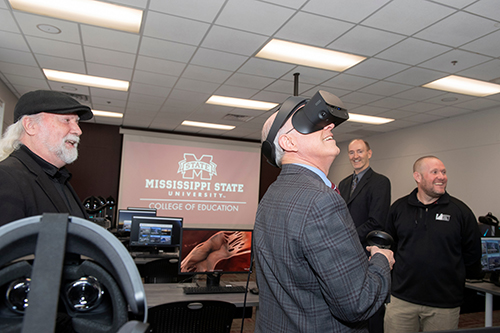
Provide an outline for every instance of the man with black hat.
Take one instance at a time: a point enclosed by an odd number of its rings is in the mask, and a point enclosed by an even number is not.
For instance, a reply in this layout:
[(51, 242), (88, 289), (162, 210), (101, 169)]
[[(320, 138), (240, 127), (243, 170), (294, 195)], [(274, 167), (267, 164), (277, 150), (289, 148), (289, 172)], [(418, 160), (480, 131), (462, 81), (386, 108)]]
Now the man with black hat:
[(76, 193), (69, 183), (71, 175), (64, 165), (74, 162), (78, 156), (77, 148), (82, 132), (78, 124), (79, 120), (90, 120), (93, 116), (91, 109), (65, 94), (60, 92), (39, 90), (26, 93), (18, 101), (14, 110), (14, 124), (9, 127), (0, 141), (0, 226), (13, 221), (29, 216), (40, 215), (47, 212), (54, 213), (68, 213), (73, 216), (86, 218), (87, 214)]

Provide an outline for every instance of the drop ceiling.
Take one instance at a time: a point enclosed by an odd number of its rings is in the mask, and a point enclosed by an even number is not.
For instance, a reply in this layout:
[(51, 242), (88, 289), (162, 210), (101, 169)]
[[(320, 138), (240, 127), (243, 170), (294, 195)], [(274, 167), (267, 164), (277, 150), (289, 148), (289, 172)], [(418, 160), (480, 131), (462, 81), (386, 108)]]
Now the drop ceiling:
[[(299, 96), (310, 97), (320, 89), (334, 93), (341, 98), (349, 112), (397, 119), (385, 125), (371, 125), (348, 122), (333, 131), (338, 142), (424, 124), (467, 113), (500, 107), (500, 94), (480, 98), (423, 88), (422, 85), (451, 74), (492, 82), (500, 79), (500, 2), (496, 0), (307, 0), (251, 1), (247, 0), (126, 0), (109, 2), (144, 10), (144, 18), (139, 35), (130, 33), (31, 14), (13, 10), (7, 0), (0, 0), (0, 79), (18, 97), (31, 90), (48, 89), (83, 95), (80, 100), (95, 109), (123, 113), (123, 119), (96, 117), (90, 122), (135, 128), (259, 141), (261, 127), (271, 112), (211, 105), (204, 103), (212, 94), (280, 103), (294, 93), (294, 73), (298, 73)], [(255, 54), (272, 38), (276, 38), (363, 56), (367, 59), (342, 73), (256, 58)], [(41, 68), (52, 69), (130, 81), (129, 91), (123, 92), (47, 81)], [(235, 125), (235, 129), (227, 131), (181, 126), (183, 120)]]

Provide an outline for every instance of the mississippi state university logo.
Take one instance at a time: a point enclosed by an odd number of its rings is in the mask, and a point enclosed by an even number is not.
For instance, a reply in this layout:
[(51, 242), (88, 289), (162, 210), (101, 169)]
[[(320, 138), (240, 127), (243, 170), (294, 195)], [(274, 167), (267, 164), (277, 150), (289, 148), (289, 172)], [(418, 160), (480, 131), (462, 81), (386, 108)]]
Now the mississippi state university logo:
[(216, 170), (217, 165), (212, 162), (213, 156), (209, 155), (203, 155), (198, 160), (195, 155), (190, 153), (184, 153), (184, 160), (179, 162), (179, 168), (177, 173), (182, 173), (183, 179), (192, 179), (196, 176), (203, 180), (211, 180), (213, 175), (217, 175)]

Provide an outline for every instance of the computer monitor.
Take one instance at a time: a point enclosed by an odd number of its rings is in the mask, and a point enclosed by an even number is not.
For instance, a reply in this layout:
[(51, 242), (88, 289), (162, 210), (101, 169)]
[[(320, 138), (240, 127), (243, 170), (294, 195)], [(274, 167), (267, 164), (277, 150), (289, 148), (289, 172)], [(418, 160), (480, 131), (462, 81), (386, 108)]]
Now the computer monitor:
[(197, 228), (183, 228), (182, 239), (182, 244), (180, 250), (180, 259), (181, 263), (179, 269), (179, 274), (207, 274), (207, 287), (219, 285), (220, 275), (228, 273), (233, 274), (244, 273), (249, 274), (251, 267), (252, 236), (253, 230), (243, 229), (219, 229)]
[(131, 224), (133, 215), (134, 216), (156, 216), (156, 210), (153, 209), (149, 210), (143, 209), (139, 210), (131, 209), (119, 209), (118, 211), (117, 224), (117, 230), (120, 232), (130, 232)]
[(147, 216), (133, 216), (131, 224), (130, 242), (129, 244), (131, 250), (154, 253), (158, 253), (160, 249), (167, 252), (175, 251), (181, 245), (182, 237), (182, 230), (183, 218), (177, 217)]
[(482, 252), (481, 263), (483, 272), (491, 272), (500, 273), (500, 237), (481, 237)]

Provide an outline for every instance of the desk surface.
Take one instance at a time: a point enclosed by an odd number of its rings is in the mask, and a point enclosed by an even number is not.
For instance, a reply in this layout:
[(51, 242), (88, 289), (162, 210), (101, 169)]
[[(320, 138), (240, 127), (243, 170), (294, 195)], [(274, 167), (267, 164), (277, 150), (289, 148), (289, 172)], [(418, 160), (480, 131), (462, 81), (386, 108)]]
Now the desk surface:
[[(243, 307), (245, 293), (234, 293), (212, 294), (194, 294), (186, 295), (183, 291), (183, 287), (188, 286), (195, 286), (194, 283), (166, 283), (162, 284), (144, 284), (148, 308), (149, 307), (171, 302), (184, 301), (211, 300), (220, 300), (230, 302), (234, 304), (238, 307)], [(247, 294), (246, 307), (258, 307), (259, 303), (259, 299), (258, 295), (254, 295), (249, 292)], [(234, 282), (230, 284), (245, 286), (247, 282)], [(256, 287), (255, 282), (251, 281), (249, 283), (249, 289)]]
[(483, 292), (489, 293), (496, 296), (500, 296), (500, 287), (499, 287), (492, 283), (488, 282), (470, 283), (466, 282), (466, 288), (467, 288)]

